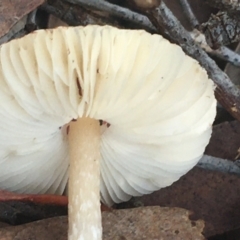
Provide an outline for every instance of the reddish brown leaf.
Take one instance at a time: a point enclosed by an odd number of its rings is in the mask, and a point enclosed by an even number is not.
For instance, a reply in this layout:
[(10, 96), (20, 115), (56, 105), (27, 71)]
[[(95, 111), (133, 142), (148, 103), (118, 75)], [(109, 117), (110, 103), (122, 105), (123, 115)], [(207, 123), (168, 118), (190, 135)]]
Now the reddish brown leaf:
[(211, 139), (209, 144), (206, 149), (205, 153), (208, 155), (220, 158), (232, 160), (240, 159), (240, 151), (239, 153), (240, 145), (240, 123), (237, 121), (233, 121), (229, 122), (225, 122), (217, 125), (213, 127), (213, 131)]
[(137, 198), (135, 198), (131, 201), (120, 206), (128, 208), (141, 205), (148, 206), (153, 206), (158, 205), (166, 207), (179, 207), (193, 211), (194, 215), (197, 219), (203, 219), (205, 223), (204, 233), (206, 237), (208, 237), (223, 233), (240, 227), (240, 202), (239, 191), (240, 179), (237, 175), (226, 174), (219, 172), (208, 171), (208, 170), (197, 168), (195, 168), (171, 186), (156, 192), (152, 194)]
[[(145, 207), (145, 208), (130, 209), (124, 210), (114, 210), (110, 212), (105, 212), (102, 214), (103, 228), (103, 240), (113, 240), (136, 239), (141, 240), (145, 239), (150, 240), (160, 239), (169, 240), (192, 239), (197, 240), (201, 240), (205, 239), (201, 233), (204, 226), (203, 220), (195, 221), (189, 220), (189, 211), (183, 209), (173, 208)], [(57, 218), (47, 219), (15, 227), (0, 228), (0, 240), (21, 240), (25, 239), (44, 240), (67, 240), (67, 217), (55, 217)]]
[(0, 5), (0, 37), (4, 36), (11, 28), (12, 26), (18, 22), (21, 18), (27, 14), (32, 11), (44, 2), (44, 0), (13, 0), (15, 1), (7, 0), (1, 0)]

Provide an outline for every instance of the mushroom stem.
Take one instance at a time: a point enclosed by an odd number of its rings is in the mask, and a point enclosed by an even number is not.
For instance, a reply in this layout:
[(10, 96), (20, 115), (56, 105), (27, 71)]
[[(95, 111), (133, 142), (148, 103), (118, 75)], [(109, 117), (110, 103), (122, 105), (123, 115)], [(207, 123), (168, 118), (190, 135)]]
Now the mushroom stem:
[(80, 118), (76, 121), (70, 123), (69, 140), (70, 161), (69, 180), (69, 225), (68, 240), (100, 240), (102, 237), (100, 202), (100, 168), (99, 164), (100, 154), (100, 128), (99, 121), (91, 118)]

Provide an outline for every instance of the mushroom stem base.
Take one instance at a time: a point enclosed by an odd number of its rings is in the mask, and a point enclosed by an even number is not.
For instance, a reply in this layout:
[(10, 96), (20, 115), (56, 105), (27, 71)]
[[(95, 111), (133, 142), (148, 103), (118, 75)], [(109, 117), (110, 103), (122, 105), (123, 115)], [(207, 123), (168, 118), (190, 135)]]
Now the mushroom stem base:
[(69, 216), (69, 225), (68, 240), (100, 240), (102, 236), (100, 201), (100, 168), (99, 164), (100, 154), (100, 128), (99, 121), (89, 118), (80, 118), (75, 122), (70, 122), (69, 141), (70, 162), (69, 179), (69, 208), (68, 212)]

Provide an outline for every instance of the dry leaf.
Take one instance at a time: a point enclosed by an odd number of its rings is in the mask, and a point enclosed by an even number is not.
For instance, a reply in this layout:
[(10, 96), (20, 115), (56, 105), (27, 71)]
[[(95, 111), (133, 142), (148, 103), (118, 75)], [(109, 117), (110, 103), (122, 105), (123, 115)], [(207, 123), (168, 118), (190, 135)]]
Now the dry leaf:
[(220, 158), (232, 160), (235, 160), (239, 153), (238, 149), (240, 148), (240, 123), (237, 121), (233, 121), (229, 122), (225, 122), (214, 126), (212, 136), (210, 142), (205, 151), (206, 154), (209, 155)]
[(152, 206), (157, 205), (168, 207), (180, 207), (194, 212), (194, 218), (203, 219), (205, 223), (204, 234), (207, 238), (208, 237), (223, 233), (240, 227), (240, 203), (239, 191), (240, 179), (237, 175), (229, 174), (225, 174), (220, 172), (210, 171), (196, 167), (171, 186), (160, 190), (151, 194), (136, 198), (133, 198), (129, 203), (123, 203), (118, 207), (125, 208), (133, 207), (136, 205)]
[[(114, 210), (110, 212), (105, 212), (102, 214), (103, 222), (103, 239), (106, 240), (153, 240), (157, 239), (172, 240), (188, 239), (201, 240), (205, 239), (201, 233), (204, 227), (203, 221), (193, 221), (189, 219), (190, 212), (184, 209), (176, 208), (144, 207), (146, 208), (141, 208), (122, 210)], [(67, 240), (67, 217), (54, 217), (56, 218), (47, 219), (19, 226), (3, 228), (0, 229), (0, 240), (20, 240), (24, 239), (41, 240)]]
[(15, 1), (7, 0), (1, 0), (0, 7), (0, 37), (2, 37), (9, 32), (12, 27), (23, 18), (27, 14), (35, 9), (45, 1), (43, 0), (13, 0)]
[(171, 240), (192, 239), (196, 240), (205, 239), (202, 233), (204, 226), (204, 222), (200, 220), (196, 221), (189, 220), (190, 211), (180, 208), (176, 208), (144, 207), (139, 208), (121, 210), (117, 210), (110, 212), (104, 212), (103, 217), (103, 240), (131, 240), (135, 239), (140, 240), (153, 240), (158, 239)]

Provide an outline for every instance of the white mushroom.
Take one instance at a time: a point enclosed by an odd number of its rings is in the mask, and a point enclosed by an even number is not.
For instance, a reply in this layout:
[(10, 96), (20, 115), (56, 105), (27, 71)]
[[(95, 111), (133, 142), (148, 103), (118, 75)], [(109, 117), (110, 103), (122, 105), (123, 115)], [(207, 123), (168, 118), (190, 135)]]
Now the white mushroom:
[[(101, 239), (101, 224), (100, 199), (108, 205), (128, 200), (133, 196), (140, 196), (170, 185), (193, 167), (201, 157), (211, 135), (211, 127), (216, 111), (213, 82), (209, 80), (206, 73), (195, 60), (185, 55), (179, 46), (170, 43), (159, 35), (152, 35), (144, 31), (132, 30), (121, 30), (108, 26), (88, 26), (59, 28), (52, 30), (42, 30), (2, 45), (0, 51), (0, 188), (23, 193), (47, 193), (62, 194), (68, 181), (68, 166), (70, 162), (69, 185), (69, 240), (88, 240)], [(98, 120), (103, 120), (104, 124), (100, 125)], [(70, 126), (68, 137), (66, 129)]]

